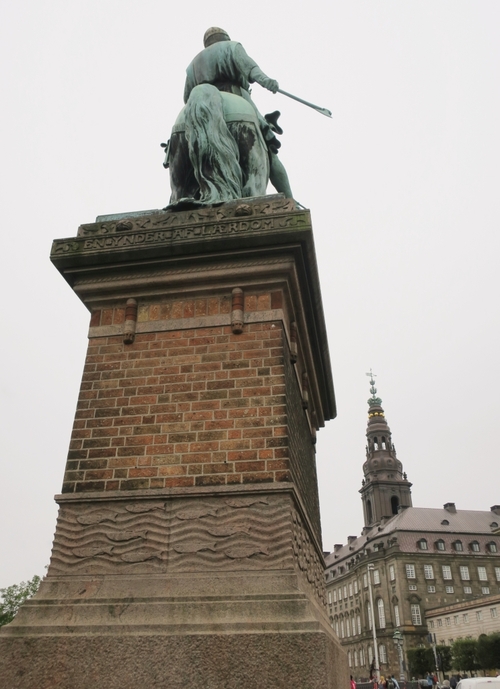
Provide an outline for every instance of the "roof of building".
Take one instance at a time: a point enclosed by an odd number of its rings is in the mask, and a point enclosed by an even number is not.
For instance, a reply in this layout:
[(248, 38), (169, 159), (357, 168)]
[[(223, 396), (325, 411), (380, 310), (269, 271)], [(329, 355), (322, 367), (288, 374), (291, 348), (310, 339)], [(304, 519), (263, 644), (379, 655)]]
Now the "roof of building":
[[(445, 541), (446, 546), (450, 545), (456, 538), (458, 534), (467, 534), (481, 536), (485, 542), (491, 541), (500, 522), (500, 511), (496, 505), (496, 511), (491, 510), (487, 511), (455, 510), (454, 504), (447, 508), (427, 508), (409, 507), (401, 511), (384, 523), (375, 525), (365, 534), (354, 539), (350, 538), (348, 544), (338, 547), (326, 557), (326, 565), (329, 567), (362, 550), (370, 543), (375, 544), (379, 541), (389, 536), (395, 536), (397, 531), (398, 544), (401, 550), (408, 552), (418, 552), (417, 541), (419, 537), (424, 537), (430, 533), (434, 534)], [(481, 538), (476, 539), (481, 543)]]
[(426, 618), (434, 617), (438, 617), (442, 615), (452, 613), (456, 611), (472, 610), (478, 608), (483, 608), (500, 603), (500, 593), (488, 596), (482, 596), (479, 598), (475, 598), (446, 605), (442, 605), (434, 608), (427, 608), (425, 612)]

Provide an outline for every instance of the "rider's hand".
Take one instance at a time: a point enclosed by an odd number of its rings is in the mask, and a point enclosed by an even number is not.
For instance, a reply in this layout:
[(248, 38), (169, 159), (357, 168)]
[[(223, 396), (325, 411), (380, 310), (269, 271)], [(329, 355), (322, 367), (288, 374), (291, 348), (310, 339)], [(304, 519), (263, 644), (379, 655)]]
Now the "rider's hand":
[(279, 87), (279, 83), (275, 80), (268, 77), (265, 77), (264, 82), (263, 80), (262, 86), (267, 89), (274, 93), (278, 91)]

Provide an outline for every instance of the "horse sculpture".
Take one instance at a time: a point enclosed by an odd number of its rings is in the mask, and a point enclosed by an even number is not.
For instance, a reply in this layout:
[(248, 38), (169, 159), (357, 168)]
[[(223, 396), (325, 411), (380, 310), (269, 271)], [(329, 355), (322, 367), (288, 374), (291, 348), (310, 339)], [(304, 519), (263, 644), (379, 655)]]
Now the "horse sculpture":
[(164, 166), (169, 167), (171, 191), (170, 206), (187, 204), (206, 205), (225, 202), (240, 198), (265, 195), (269, 177), (269, 154), (261, 132), (256, 112), (252, 104), (240, 96), (219, 90), (211, 84), (200, 84), (193, 88), (186, 104), (174, 124), (169, 144), (163, 145), (166, 149)]

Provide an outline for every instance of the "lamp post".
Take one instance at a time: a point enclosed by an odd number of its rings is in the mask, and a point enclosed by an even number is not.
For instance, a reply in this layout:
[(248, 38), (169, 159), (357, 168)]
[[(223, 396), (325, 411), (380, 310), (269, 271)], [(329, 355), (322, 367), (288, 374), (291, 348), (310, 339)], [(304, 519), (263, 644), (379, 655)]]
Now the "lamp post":
[(399, 629), (394, 630), (393, 638), (395, 645), (396, 643), (398, 656), (400, 672), (400, 680), (405, 681), (403, 654), (402, 646), (403, 640), (403, 635)]
[(372, 630), (374, 646), (374, 661), (375, 659), (374, 673), (376, 682), (378, 683), (380, 678), (379, 667), (379, 660), (376, 634), (375, 613), (373, 602), (373, 598), (371, 580), (371, 572), (374, 568), (374, 564), (368, 564), (367, 569), (368, 586), (369, 590), (370, 605), (372, 626)]

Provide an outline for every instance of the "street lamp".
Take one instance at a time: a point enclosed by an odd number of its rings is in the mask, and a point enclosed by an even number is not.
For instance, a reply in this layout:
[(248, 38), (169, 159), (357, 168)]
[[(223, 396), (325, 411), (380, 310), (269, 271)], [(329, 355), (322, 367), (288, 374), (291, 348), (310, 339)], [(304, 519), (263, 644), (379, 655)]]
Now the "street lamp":
[(379, 660), (376, 634), (375, 613), (373, 602), (373, 598), (371, 580), (371, 571), (375, 569), (373, 564), (368, 564), (367, 568), (368, 572), (367, 574), (368, 582), (369, 593), (371, 614), (372, 628), (374, 647), (374, 656), (375, 664), (374, 669), (375, 679), (378, 684), (380, 678), (379, 669)]
[(395, 629), (393, 636), (393, 640), (397, 647), (400, 671), (400, 680), (405, 682), (404, 666), (402, 645), (403, 641), (403, 635), (399, 629)]

